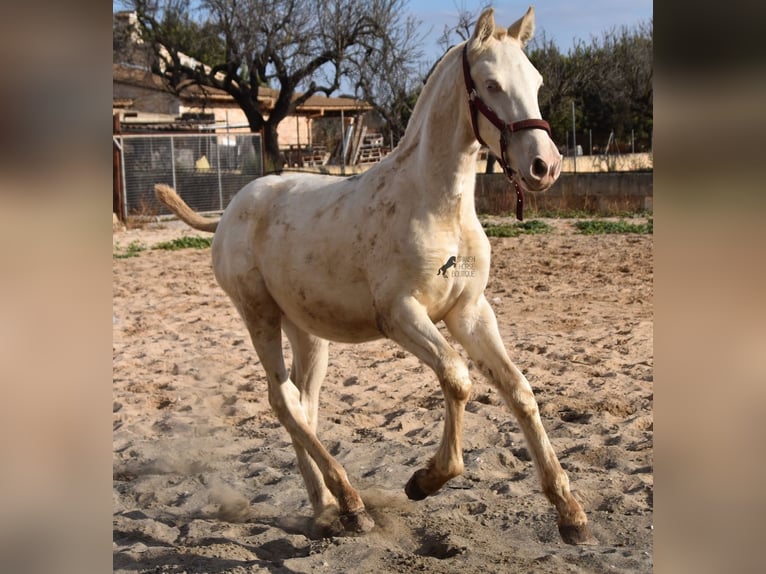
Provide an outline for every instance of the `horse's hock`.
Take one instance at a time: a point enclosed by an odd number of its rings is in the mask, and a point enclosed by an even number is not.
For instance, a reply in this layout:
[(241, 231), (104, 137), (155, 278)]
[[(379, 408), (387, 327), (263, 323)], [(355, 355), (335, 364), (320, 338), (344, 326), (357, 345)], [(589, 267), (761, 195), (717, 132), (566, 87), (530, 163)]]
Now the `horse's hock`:
[[(604, 216), (618, 215), (626, 212), (653, 211), (653, 172), (618, 172), (616, 173), (562, 173), (556, 183), (548, 190), (544, 192), (525, 191), (525, 200), (529, 212), (542, 211), (583, 211)], [(514, 191), (502, 173), (494, 174), (477, 174), (475, 197), (477, 213), (495, 215), (513, 213), (516, 201)]]

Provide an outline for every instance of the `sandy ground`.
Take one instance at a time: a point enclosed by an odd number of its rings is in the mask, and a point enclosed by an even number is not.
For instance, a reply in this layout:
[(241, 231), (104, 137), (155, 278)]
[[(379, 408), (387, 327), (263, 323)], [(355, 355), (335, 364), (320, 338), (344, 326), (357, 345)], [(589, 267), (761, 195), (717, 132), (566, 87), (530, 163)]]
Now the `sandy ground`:
[[(481, 574), (500, 572), (652, 572), (653, 458), (652, 236), (582, 236), (562, 219), (553, 234), (492, 240), (493, 264), (487, 295), (496, 312), (507, 349), (535, 390), (546, 429), (601, 545), (575, 548), (560, 542), (554, 510), (542, 494), (518, 425), (496, 394), (476, 373), (473, 397), (466, 412), (464, 446), (465, 472), (436, 495), (420, 502), (409, 501), (402, 488), (408, 479), (434, 452), (442, 432), (442, 398), (435, 376), (417, 360), (386, 340), (354, 346), (333, 343), (320, 411), (319, 438), (346, 468), (378, 525), (364, 536), (315, 540), (308, 536), (311, 512), (288, 436), (269, 409), (263, 374), (244, 326), (212, 275), (209, 250), (147, 251), (113, 262), (114, 442), (113, 521), (114, 572), (233, 573), (361, 573), (418, 572)], [(113, 242), (122, 249), (135, 240), (148, 247), (164, 239), (199, 234), (175, 222), (115, 233)]]

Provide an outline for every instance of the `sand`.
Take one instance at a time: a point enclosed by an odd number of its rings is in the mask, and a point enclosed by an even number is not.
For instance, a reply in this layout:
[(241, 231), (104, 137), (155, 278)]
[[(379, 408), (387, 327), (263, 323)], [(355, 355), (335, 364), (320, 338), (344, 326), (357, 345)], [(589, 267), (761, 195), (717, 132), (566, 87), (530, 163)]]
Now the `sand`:
[[(408, 501), (402, 487), (434, 452), (442, 433), (443, 403), (436, 377), (421, 362), (386, 339), (360, 345), (331, 344), (329, 369), (320, 406), (319, 437), (349, 473), (377, 524), (373, 531), (361, 536), (319, 539), (309, 537), (311, 511), (288, 436), (269, 409), (264, 376), (241, 320), (213, 278), (209, 250), (143, 251), (136, 257), (113, 260), (114, 453), (113, 458), (114, 572), (233, 573), (342, 573), (424, 572), (472, 574), (498, 572), (651, 572), (653, 523), (653, 377), (652, 236), (626, 235), (583, 236), (575, 231), (570, 220), (545, 220), (556, 228), (553, 234), (492, 239), (493, 261), (487, 296), (496, 311), (506, 348), (534, 387), (545, 427), (600, 543), (591, 547), (568, 547), (558, 537), (555, 511), (543, 496), (518, 425), (496, 393), (473, 368), (474, 390), (466, 412), (464, 443), (465, 472), (436, 495), (419, 502)], [(148, 247), (175, 237), (200, 234), (174, 221), (113, 233), (119, 250), (134, 242)]]

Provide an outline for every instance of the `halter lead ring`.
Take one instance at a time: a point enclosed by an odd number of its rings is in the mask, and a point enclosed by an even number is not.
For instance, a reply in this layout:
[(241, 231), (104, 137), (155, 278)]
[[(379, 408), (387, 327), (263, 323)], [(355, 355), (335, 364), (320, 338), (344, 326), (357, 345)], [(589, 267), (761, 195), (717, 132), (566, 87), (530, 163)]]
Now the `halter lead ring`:
[(501, 156), (500, 161), (504, 174), (513, 184), (517, 195), (516, 210), (516, 216), (519, 221), (523, 221), (523, 209), (524, 199), (523, 192), (515, 177), (515, 170), (511, 167), (507, 152), (507, 148), (514, 133), (525, 129), (543, 129), (551, 137), (550, 125), (543, 119), (527, 119), (509, 123), (503, 122), (492, 109), (483, 102), (478, 93), (470, 73), (470, 67), (468, 61), (466, 43), (462, 52), (462, 60), (465, 85), (467, 91), (473, 131), (478, 142), (483, 146), (488, 147), (479, 133), (478, 122), (478, 113), (480, 113), (500, 131), (500, 138)]

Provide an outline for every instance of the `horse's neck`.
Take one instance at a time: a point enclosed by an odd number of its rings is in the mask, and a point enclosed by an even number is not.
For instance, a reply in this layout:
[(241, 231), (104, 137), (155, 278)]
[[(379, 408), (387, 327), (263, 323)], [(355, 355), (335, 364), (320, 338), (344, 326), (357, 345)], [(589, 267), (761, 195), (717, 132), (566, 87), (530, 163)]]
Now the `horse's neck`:
[(444, 209), (457, 202), (465, 209), (473, 210), (473, 197), (475, 184), (476, 162), (479, 146), (475, 139), (470, 121), (462, 75), (462, 69), (459, 50), (453, 49), (444, 59), (427, 83), (419, 99), (398, 152), (410, 162), (420, 181), (420, 191), (428, 196), (428, 200)]

